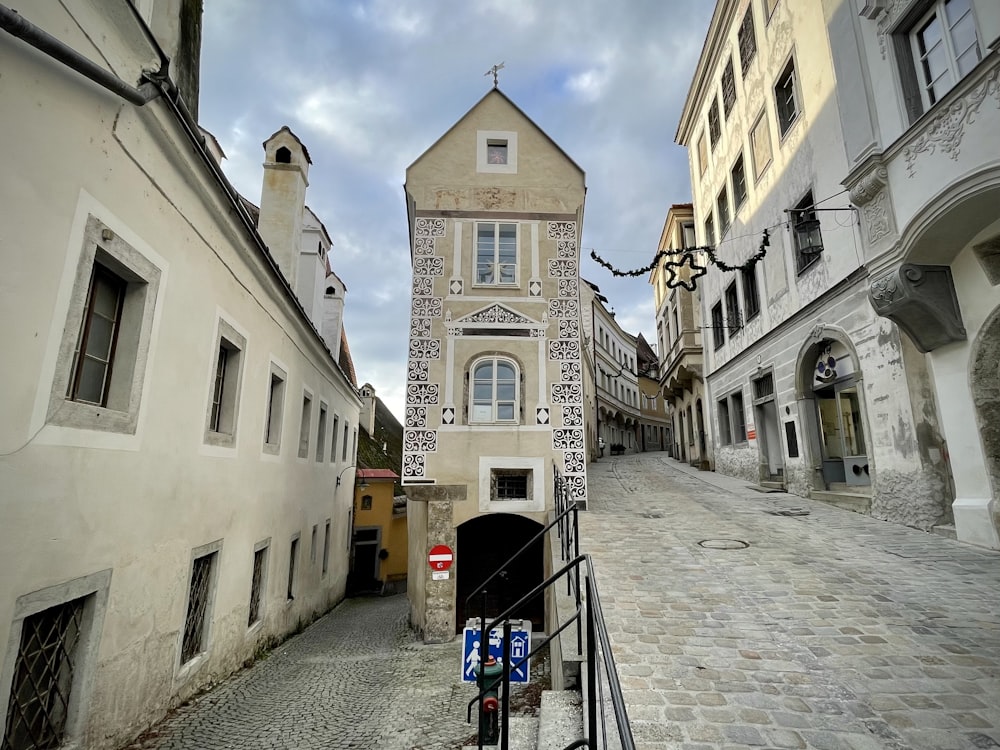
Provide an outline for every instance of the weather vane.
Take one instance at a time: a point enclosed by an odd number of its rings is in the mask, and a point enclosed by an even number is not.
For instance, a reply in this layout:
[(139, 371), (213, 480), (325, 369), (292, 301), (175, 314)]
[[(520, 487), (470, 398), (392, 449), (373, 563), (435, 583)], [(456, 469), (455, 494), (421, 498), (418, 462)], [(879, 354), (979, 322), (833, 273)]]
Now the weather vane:
[(483, 76), (493, 76), (493, 85), (495, 89), (498, 85), (498, 71), (504, 68), (504, 62), (502, 62), (497, 65), (492, 66)]

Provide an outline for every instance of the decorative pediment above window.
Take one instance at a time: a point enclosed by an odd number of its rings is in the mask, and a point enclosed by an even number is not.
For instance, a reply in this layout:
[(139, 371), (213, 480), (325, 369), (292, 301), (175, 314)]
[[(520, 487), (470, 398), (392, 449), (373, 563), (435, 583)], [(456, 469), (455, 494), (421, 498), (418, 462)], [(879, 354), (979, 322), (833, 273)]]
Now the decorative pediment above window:
[(534, 320), (502, 304), (493, 304), (450, 322), (449, 332), (455, 335), (494, 335), (537, 336), (537, 331), (547, 328), (547, 320), (540, 321)]
[(900, 264), (878, 276), (870, 284), (869, 297), (876, 313), (893, 321), (906, 332), (920, 350), (926, 353), (952, 342), (961, 341), (967, 338), (958, 303), (951, 272), (948, 266), (932, 265)]

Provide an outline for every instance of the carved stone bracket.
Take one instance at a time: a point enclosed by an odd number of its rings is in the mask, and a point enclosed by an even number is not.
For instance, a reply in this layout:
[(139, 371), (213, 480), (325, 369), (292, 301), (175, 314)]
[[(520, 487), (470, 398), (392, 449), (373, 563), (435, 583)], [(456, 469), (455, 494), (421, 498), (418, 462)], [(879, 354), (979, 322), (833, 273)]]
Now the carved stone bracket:
[(877, 314), (893, 321), (908, 335), (922, 352), (929, 352), (948, 343), (965, 340), (966, 335), (950, 269), (946, 266), (899, 264), (871, 281), (869, 292), (870, 301)]
[(857, 177), (853, 176), (844, 183), (849, 189), (852, 203), (861, 208), (867, 233), (867, 240), (871, 245), (895, 233), (895, 221), (888, 187), (889, 173), (878, 154), (868, 159), (863, 171), (855, 173)]

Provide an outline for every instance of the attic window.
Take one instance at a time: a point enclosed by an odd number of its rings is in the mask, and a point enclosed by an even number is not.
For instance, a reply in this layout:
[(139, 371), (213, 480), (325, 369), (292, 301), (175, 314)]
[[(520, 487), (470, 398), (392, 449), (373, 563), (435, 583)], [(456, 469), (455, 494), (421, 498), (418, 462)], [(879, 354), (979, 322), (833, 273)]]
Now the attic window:
[(326, 288), (325, 293), (328, 296), (335, 296), (336, 292), (335, 287), (331, 286), (330, 286)]
[(506, 140), (492, 139), (487, 139), (487, 159), (489, 164), (500, 165), (506, 165), (508, 160), (508, 146)]
[(280, 163), (291, 164), (291, 153), (288, 148), (283, 146), (278, 149), (275, 154), (275, 162)]
[(477, 173), (488, 173), (517, 174), (517, 132), (511, 131), (479, 130), (477, 134)]

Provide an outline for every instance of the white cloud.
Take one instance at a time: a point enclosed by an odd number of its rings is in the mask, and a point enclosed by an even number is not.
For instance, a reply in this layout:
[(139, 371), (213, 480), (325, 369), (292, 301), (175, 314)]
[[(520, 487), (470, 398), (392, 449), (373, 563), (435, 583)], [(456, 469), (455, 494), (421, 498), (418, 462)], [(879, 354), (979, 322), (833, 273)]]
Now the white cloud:
[(294, 115), (305, 124), (332, 140), (341, 149), (358, 157), (369, 157), (380, 144), (378, 127), (372, 128), (373, 122), (389, 120), (398, 115), (397, 108), (393, 105), (389, 90), (373, 77), (363, 75), (359, 81), (344, 80), (319, 87), (307, 93), (295, 108)]

